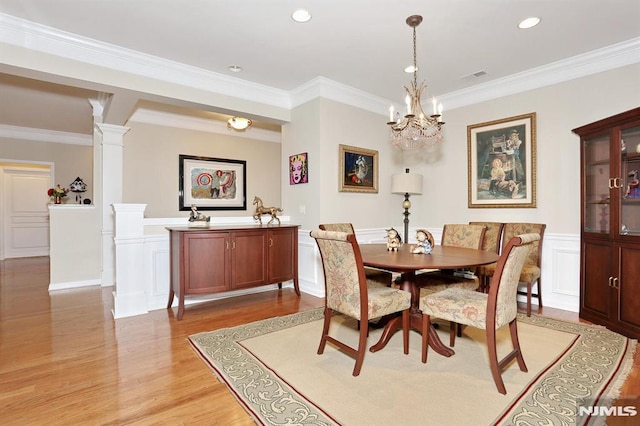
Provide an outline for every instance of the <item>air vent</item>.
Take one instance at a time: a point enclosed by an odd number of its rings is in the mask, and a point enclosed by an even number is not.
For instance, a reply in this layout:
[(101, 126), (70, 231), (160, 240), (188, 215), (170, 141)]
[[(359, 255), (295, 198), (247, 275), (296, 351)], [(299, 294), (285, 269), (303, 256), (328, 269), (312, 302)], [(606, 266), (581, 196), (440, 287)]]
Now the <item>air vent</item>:
[(479, 78), (484, 76), (488, 74), (483, 70), (480, 70), (464, 76), (462, 77), (461, 78), (461, 79), (466, 80), (471, 80)]

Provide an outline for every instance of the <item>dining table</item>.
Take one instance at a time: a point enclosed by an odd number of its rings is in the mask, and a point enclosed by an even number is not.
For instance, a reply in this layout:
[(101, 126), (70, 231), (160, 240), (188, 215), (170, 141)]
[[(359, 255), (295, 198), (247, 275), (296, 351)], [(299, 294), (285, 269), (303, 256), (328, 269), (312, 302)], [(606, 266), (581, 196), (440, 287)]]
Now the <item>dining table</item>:
[[(421, 333), (425, 332), (422, 328), (422, 313), (419, 308), (420, 289), (415, 280), (418, 271), (431, 269), (444, 270), (462, 269), (494, 263), (499, 259), (499, 255), (494, 252), (451, 246), (435, 245), (430, 253), (424, 254), (412, 253), (412, 244), (403, 244), (397, 250), (389, 251), (386, 244), (359, 244), (363, 265), (393, 272), (400, 273), (400, 288), (411, 293), (411, 311), (410, 320), (411, 328)], [(395, 316), (386, 323), (379, 341), (370, 348), (370, 352), (376, 352), (384, 348), (394, 333), (402, 328), (401, 316)], [(432, 323), (427, 331), (429, 335), (429, 345), (433, 350), (446, 357), (452, 356), (455, 352), (442, 343)]]

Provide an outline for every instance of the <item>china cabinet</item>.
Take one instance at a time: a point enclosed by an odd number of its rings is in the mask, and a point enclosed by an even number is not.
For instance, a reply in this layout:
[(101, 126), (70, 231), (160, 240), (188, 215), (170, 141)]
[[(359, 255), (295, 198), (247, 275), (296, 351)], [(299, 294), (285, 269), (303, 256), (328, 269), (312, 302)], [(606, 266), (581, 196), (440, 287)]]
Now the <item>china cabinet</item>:
[(248, 226), (214, 227), (204, 228), (169, 227), (170, 253), (170, 290), (168, 308), (173, 304), (174, 295), (178, 296), (178, 321), (183, 317), (185, 295), (201, 295), (243, 289), (277, 283), (281, 286), (284, 281), (293, 280), (295, 292), (300, 295), (298, 284), (298, 225), (260, 226)]
[(640, 184), (639, 180), (640, 166), (640, 107), (575, 129), (572, 131), (580, 136), (581, 146), (581, 261), (580, 318), (605, 326), (633, 338), (640, 338)]

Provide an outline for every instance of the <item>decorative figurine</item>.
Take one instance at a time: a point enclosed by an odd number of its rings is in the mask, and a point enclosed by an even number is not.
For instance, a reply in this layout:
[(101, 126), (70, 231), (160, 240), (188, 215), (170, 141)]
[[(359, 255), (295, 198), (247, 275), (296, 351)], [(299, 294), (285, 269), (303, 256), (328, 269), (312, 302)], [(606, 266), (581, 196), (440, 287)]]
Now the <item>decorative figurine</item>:
[(209, 216), (206, 216), (198, 212), (196, 206), (192, 204), (191, 206), (191, 210), (188, 227), (205, 227), (209, 226), (210, 218)]
[(431, 253), (433, 246), (435, 245), (433, 236), (430, 232), (424, 229), (418, 229), (416, 232), (417, 245), (412, 247), (411, 252), (417, 254), (427, 254)]
[(625, 198), (631, 198), (635, 199), (640, 198), (640, 187), (639, 172), (637, 169), (629, 172), (627, 177), (631, 178), (628, 183), (625, 195)]
[(261, 216), (266, 214), (271, 215), (271, 218), (267, 224), (267, 225), (271, 224), (274, 220), (281, 224), (280, 220), (277, 216), (277, 213), (284, 211), (280, 208), (276, 207), (264, 207), (262, 201), (259, 197), (255, 196), (254, 199), (253, 204), (256, 205), (255, 213), (253, 216), (253, 220), (259, 220), (260, 224), (262, 224)]
[(402, 240), (400, 236), (397, 231), (393, 228), (389, 228), (391, 229), (387, 229), (387, 250), (390, 251), (398, 251), (399, 248), (402, 242)]

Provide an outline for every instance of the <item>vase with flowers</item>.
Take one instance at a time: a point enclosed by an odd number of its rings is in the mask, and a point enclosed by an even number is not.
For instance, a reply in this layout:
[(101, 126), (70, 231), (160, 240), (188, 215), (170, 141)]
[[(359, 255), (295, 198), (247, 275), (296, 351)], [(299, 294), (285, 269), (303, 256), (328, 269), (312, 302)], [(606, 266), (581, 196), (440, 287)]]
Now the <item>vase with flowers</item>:
[(54, 203), (57, 204), (61, 204), (62, 200), (62, 198), (67, 196), (69, 189), (65, 188), (63, 188), (58, 184), (55, 188), (50, 188), (47, 192), (48, 196), (53, 197), (54, 199)]

